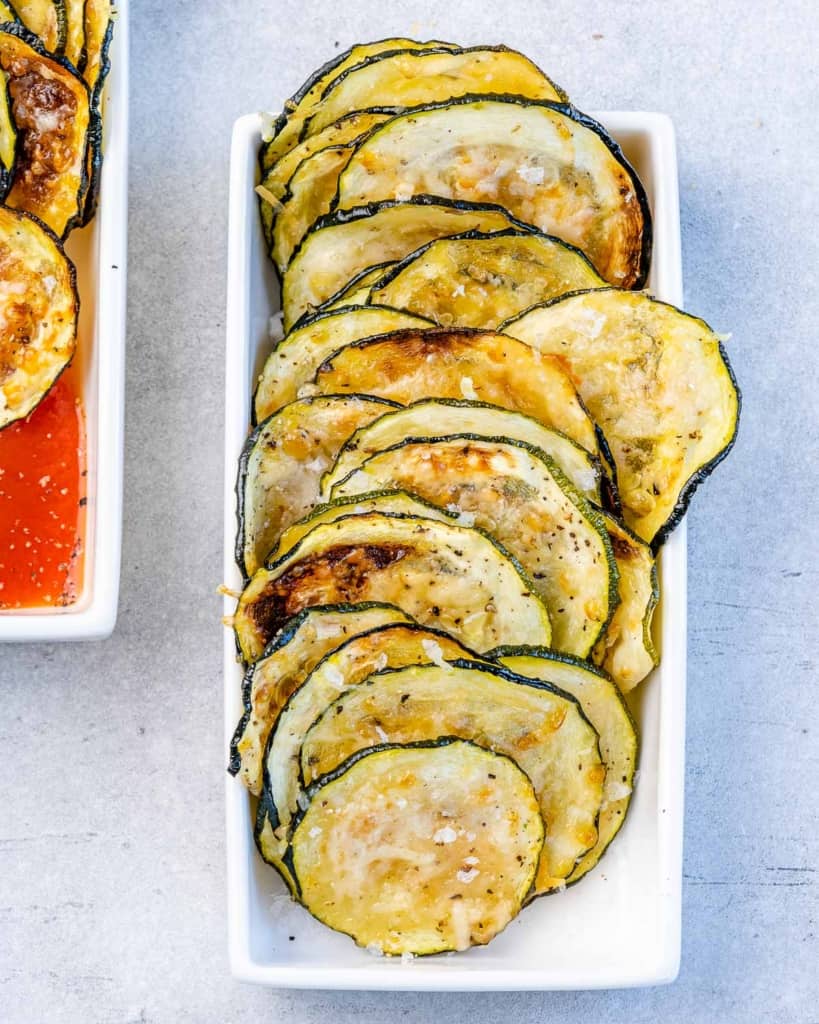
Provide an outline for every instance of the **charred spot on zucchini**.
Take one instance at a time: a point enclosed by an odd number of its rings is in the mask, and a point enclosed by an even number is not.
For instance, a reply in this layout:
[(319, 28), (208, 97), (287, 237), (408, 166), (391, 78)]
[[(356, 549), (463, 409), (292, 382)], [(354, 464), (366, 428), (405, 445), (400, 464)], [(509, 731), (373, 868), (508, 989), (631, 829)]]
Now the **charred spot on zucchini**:
[(319, 920), (363, 946), (386, 955), (424, 955), (486, 944), (515, 917), (532, 882), (543, 845), (544, 830), (531, 782), (511, 759), (463, 741), (436, 738), (435, 742), (416, 746), (384, 745), (363, 752), (311, 787), (308, 806), (294, 829), (291, 852), (302, 904)]
[(394, 606), (371, 603), (355, 605), (337, 605), (306, 609), (284, 624), (270, 641), (257, 661), (248, 668), (243, 679), (242, 692), (244, 712), (231, 742), (229, 772), (239, 778), (253, 794), (260, 795), (262, 787), (263, 753), (267, 740), (280, 712), (293, 692), (299, 687), (325, 655), (356, 635), (385, 624), (409, 621), (409, 617)]
[(543, 352), (558, 356), (566, 364), (585, 404), (603, 431), (614, 458), (625, 523), (641, 538), (658, 546), (683, 516), (694, 489), (728, 453), (736, 435), (740, 406), (739, 392), (721, 342), (704, 321), (649, 296), (615, 289), (576, 293), (537, 307), (503, 326), (502, 330)]
[(337, 76), (325, 90), (320, 103), (307, 123), (303, 135), (309, 135), (348, 112), (368, 106), (374, 96), (387, 98), (391, 104), (407, 108), (463, 96), (470, 93), (506, 93), (536, 99), (563, 102), (567, 96), (531, 61), (519, 52), (501, 46), (454, 49), (450, 52), (402, 52), (381, 54)]
[(598, 451), (595, 427), (559, 357), (545, 357), (537, 349), (493, 332), (442, 328), (431, 330), (402, 330), (353, 342), (331, 355), (319, 367), (314, 379), (317, 392), (341, 394), (362, 391), (406, 405), (424, 399), (465, 399), (485, 402), (530, 416), (548, 428), (558, 430), (594, 454)]
[(546, 649), (509, 648), (491, 652), (491, 656), (518, 675), (550, 683), (571, 694), (579, 703), (584, 713), (599, 735), (599, 747), (606, 770), (603, 798), (598, 824), (598, 842), (581, 859), (567, 879), (567, 885), (577, 882), (596, 865), (624, 823), (630, 802), (638, 756), (638, 740), (633, 719), (618, 689), (606, 675), (586, 662)]
[(301, 789), (300, 754), (304, 739), (313, 724), (341, 693), (350, 690), (376, 672), (416, 665), (475, 658), (469, 650), (442, 631), (409, 623), (394, 623), (377, 627), (353, 637), (325, 655), (294, 691), (275, 722), (264, 756), (264, 788), (270, 809), (271, 822), (276, 821), (275, 834), (282, 842), (286, 839), (292, 821), (299, 809)]
[(382, 262), (399, 260), (433, 239), (470, 230), (495, 231), (517, 226), (510, 214), (500, 206), (459, 202), (435, 196), (415, 196), (405, 201), (390, 200), (346, 210), (337, 210), (319, 219), (302, 240), (292, 257), (283, 281), (282, 296), (285, 330), (289, 329), (303, 315), (317, 309), (361, 271)]
[(502, 643), (549, 644), (551, 635), (548, 613), (520, 566), (492, 539), (480, 531), (420, 517), (380, 513), (347, 516), (315, 528), (277, 562), (257, 571), (241, 594), (234, 619), (237, 641), (245, 661), (253, 661), (286, 619), (308, 606), (331, 603), (371, 601), (393, 603), (421, 623), (443, 628), (466, 645), (480, 652)]
[(240, 455), (236, 488), (238, 525), (235, 560), (247, 579), (252, 576), (275, 546), (283, 530), (312, 509), (319, 501), (321, 477), (333, 464), (340, 448), (353, 431), (388, 409), (392, 403), (365, 395), (307, 397), (288, 404), (266, 419), (249, 436)]
[(395, 197), (400, 192), (442, 195), (457, 200), (500, 203), (512, 216), (549, 234), (556, 235), (585, 252), (602, 278), (622, 287), (642, 287), (648, 272), (651, 243), (651, 218), (644, 189), (616, 143), (599, 124), (567, 105), (496, 94), (487, 98), (469, 96), (405, 113), (374, 129), (356, 148), (338, 182), (338, 204), (341, 210)]
[(589, 500), (600, 503), (600, 462), (585, 449), (562, 433), (544, 426), (529, 416), (484, 403), (457, 399), (430, 399), (417, 402), (408, 407), (387, 411), (353, 433), (341, 448), (334, 465), (322, 479), (322, 497), (326, 500), (333, 488), (374, 454), (384, 451), (408, 438), (428, 438), (467, 434), (484, 437), (507, 437), (533, 445), (552, 457), (577, 490)]
[(302, 389), (308, 384), (325, 358), (351, 342), (403, 328), (426, 326), (428, 322), (411, 314), (380, 307), (356, 307), (319, 314), (295, 328), (281, 340), (269, 356), (259, 377), (254, 398), (254, 421), (259, 422), (298, 398)]
[(55, 235), (32, 216), (0, 205), (0, 281), (4, 286), (0, 288), (0, 429), (29, 414), (39, 403), (71, 359), (75, 351), (77, 319), (79, 306), (74, 268)]
[(423, 439), (409, 438), (369, 457), (331, 490), (334, 498), (391, 488), (404, 488), (433, 503), (466, 516), (500, 542), (514, 556), (528, 574), (548, 610), (552, 628), (552, 646), (585, 658), (605, 629), (618, 602), (618, 570), (602, 514), (579, 494), (549, 455), (527, 443), (506, 438), (466, 434)]
[(87, 184), (86, 160), (90, 119), (88, 91), (85, 84), (66, 62), (46, 52), (38, 39), (21, 25), (5, 24), (0, 28), (0, 68), (7, 75), (12, 115), (17, 132), (16, 159), (13, 181), (5, 199), (6, 205), (35, 215), (59, 236), (64, 238), (80, 217)]
[(462, 660), (450, 663), (416, 666), (376, 674), (336, 698), (311, 727), (301, 749), (302, 780), (306, 784), (328, 772), (357, 751), (384, 742), (404, 743), (454, 735), (511, 757), (532, 781), (546, 828), (546, 838), (535, 884), (536, 893), (549, 891), (570, 874), (579, 858), (597, 843), (597, 820), (603, 796), (605, 770), (598, 747), (598, 736), (574, 697), (549, 683), (520, 677), (502, 667)]
[(579, 289), (602, 287), (605, 283), (582, 252), (559, 239), (533, 231), (511, 230), (492, 233), (474, 232), (434, 241), (411, 254), (373, 283), (369, 291), (369, 301), (422, 315), (442, 326), (462, 326), (489, 329), (540, 302)]

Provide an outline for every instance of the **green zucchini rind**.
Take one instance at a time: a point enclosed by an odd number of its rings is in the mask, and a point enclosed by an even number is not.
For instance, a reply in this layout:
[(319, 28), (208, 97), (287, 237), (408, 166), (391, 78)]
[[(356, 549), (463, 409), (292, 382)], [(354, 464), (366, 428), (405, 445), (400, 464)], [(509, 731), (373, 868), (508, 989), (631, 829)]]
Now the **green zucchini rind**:
[(629, 692), (648, 675), (660, 661), (652, 637), (652, 619), (659, 597), (659, 589), (655, 559), (649, 546), (610, 515), (604, 514), (606, 528), (611, 541), (619, 573), (618, 590), (620, 601), (604, 634), (598, 641), (591, 656), (594, 663), (607, 671), (624, 694)]
[(327, 501), (333, 488), (372, 455), (389, 448), (407, 438), (427, 438), (466, 434), (485, 437), (507, 437), (533, 445), (552, 457), (583, 497), (600, 504), (600, 461), (576, 442), (556, 430), (545, 427), (531, 417), (486, 403), (453, 399), (429, 399), (395, 410), (387, 411), (351, 435), (338, 454), (335, 464), (322, 478), (322, 498)]
[(534, 231), (510, 229), (494, 233), (476, 232), (436, 240), (416, 251), (384, 273), (369, 289), (369, 302), (406, 310), (424, 316), (442, 326), (461, 326), (490, 329), (537, 303), (571, 291), (605, 286), (606, 282), (599, 276), (586, 256), (581, 251), (557, 238)]
[(38, 37), (44, 48), (52, 54), (59, 56), (64, 56), (67, 32), (67, 16), (65, 0), (13, 0), (13, 8), (16, 15), (15, 19), (21, 23), (34, 35)]
[(272, 127), (271, 137), (264, 142), (259, 155), (261, 171), (265, 174), (303, 138), (305, 122), (318, 104), (328, 86), (347, 69), (355, 67), (379, 54), (394, 53), (413, 48), (442, 50), (453, 49), (452, 44), (440, 42), (418, 42), (402, 38), (389, 38), (366, 44), (358, 44), (331, 59), (313, 73), (284, 105), (282, 113), (276, 118)]
[(22, 25), (7, 23), (0, 26), (0, 69), (6, 73), (17, 135), (14, 178), (5, 199), (6, 205), (35, 215), (63, 239), (81, 217), (87, 186), (86, 162), (90, 121), (89, 93), (85, 83), (67, 61), (47, 52), (38, 38)]
[(345, 209), (408, 194), (436, 194), (459, 200), (500, 203), (514, 217), (568, 242), (585, 252), (600, 275), (613, 285), (641, 288), (648, 274), (651, 245), (651, 216), (644, 188), (617, 144), (599, 124), (568, 105), (512, 95), (466, 96), (406, 112), (375, 128), (359, 143), (338, 181), (338, 208)]
[(619, 573), (603, 515), (580, 495), (550, 456), (526, 442), (506, 438), (465, 434), (417, 439), (410, 437), (372, 455), (331, 490), (333, 499), (392, 488), (406, 489), (439, 506), (469, 517), (498, 541), (523, 566), (547, 608), (552, 626), (552, 647), (585, 658), (605, 630), (619, 601), (618, 590)]
[(538, 350), (524, 344), (513, 345), (510, 338), (493, 332), (438, 328), (425, 330), (406, 329), (353, 342), (329, 356), (319, 368), (313, 380), (315, 392), (329, 394), (365, 392), (406, 405), (425, 399), (465, 399), (484, 402), (528, 415), (545, 426), (561, 432), (595, 455), (597, 451), (596, 429), (560, 359), (553, 357), (544, 358)]
[(511, 759), (460, 740), (436, 737), (431, 743), (410, 746), (382, 745), (362, 752), (310, 788), (309, 803), (295, 827), (292, 840), (292, 860), (302, 903), (317, 919), (373, 951), (388, 955), (425, 955), (486, 944), (517, 915), (534, 876), (543, 845), (544, 828), (531, 782)]
[(255, 844), (262, 859), (276, 870), (287, 886), (293, 899), (298, 899), (298, 884), (294, 875), (289, 847), (282, 853), (282, 844), (275, 834), (273, 822), (275, 818), (275, 810), (271, 808), (267, 794), (263, 793), (258, 800), (253, 832)]
[(246, 670), (242, 685), (243, 714), (230, 745), (229, 773), (240, 778), (252, 794), (259, 795), (262, 789), (263, 753), (270, 732), (280, 712), (292, 694), (327, 653), (342, 645), (351, 637), (384, 624), (410, 621), (407, 615), (394, 606), (374, 603), (332, 605), (306, 609), (286, 622), (270, 641), (257, 661)]
[[(349, 691), (376, 672), (457, 659), (477, 660), (477, 656), (444, 632), (412, 623), (393, 622), (359, 633), (328, 652), (294, 690), (275, 721), (264, 752), (264, 789), (272, 832), (268, 846), (279, 858), (283, 858), (292, 821), (298, 813), (301, 793), (300, 751), (305, 737), (314, 723), (342, 692)], [(274, 845), (276, 841), (280, 844), (277, 851)]]
[(571, 694), (580, 704), (584, 713), (599, 735), (599, 747), (606, 769), (602, 806), (598, 822), (598, 839), (594, 847), (583, 856), (566, 880), (567, 885), (574, 884), (587, 874), (599, 861), (623, 824), (629, 807), (638, 759), (638, 741), (636, 728), (627, 706), (618, 689), (606, 675), (586, 662), (546, 649), (508, 648), (491, 652), (488, 656), (522, 676), (548, 682)]
[(282, 297), (285, 330), (289, 329), (304, 314), (317, 309), (361, 271), (379, 263), (401, 259), (421, 246), (437, 238), (473, 230), (494, 231), (527, 226), (517, 223), (505, 209), (496, 205), (461, 202), (433, 196), (414, 196), (405, 201), (390, 200), (346, 210), (337, 210), (319, 219), (304, 237), (292, 256), (283, 282)]
[(574, 697), (550, 683), (523, 678), (502, 667), (458, 659), (454, 662), (412, 667), (378, 673), (336, 697), (309, 730), (301, 749), (302, 783), (306, 785), (337, 766), (356, 751), (383, 742), (409, 742), (456, 735), (513, 758), (532, 781), (546, 826), (546, 839), (535, 885), (538, 894), (560, 885), (580, 858), (597, 843), (597, 822), (603, 796), (605, 770), (599, 749), (597, 734)]
[(411, 314), (380, 307), (357, 308), (343, 309), (321, 313), (291, 330), (278, 344), (269, 356), (259, 377), (254, 397), (254, 423), (260, 422), (287, 404), (296, 400), (319, 366), (326, 357), (351, 342), (401, 328), (425, 326), (428, 322)]
[(266, 419), (249, 435), (240, 455), (236, 487), (237, 519), (236, 561), (246, 579), (253, 575), (277, 543), (283, 530), (310, 511), (319, 501), (321, 475), (332, 466), (342, 445), (355, 430), (387, 410), (394, 404), (366, 395), (307, 397), (288, 404)]
[(388, 269), (394, 266), (394, 262), (388, 261), (372, 267), (367, 268), (358, 273), (335, 295), (330, 297), (322, 306), (321, 310), (330, 310), (346, 306), (369, 305), (384, 305), (370, 302), (370, 293), (372, 285), (382, 277)]
[(741, 400), (731, 367), (718, 336), (702, 320), (647, 295), (614, 289), (575, 293), (538, 306), (499, 329), (549, 354), (558, 355), (568, 366), (582, 398), (605, 435), (614, 458), (625, 522), (638, 536), (658, 547), (682, 518), (695, 489), (727, 454), (736, 438)]
[(523, 54), (503, 46), (478, 47), (442, 51), (383, 53), (345, 70), (325, 89), (320, 102), (301, 134), (304, 138), (352, 110), (368, 106), (374, 97), (394, 105), (406, 108), (449, 100), (469, 93), (500, 92), (559, 102), (566, 101), (565, 93)]
[(320, 604), (371, 601), (393, 603), (422, 624), (443, 628), (467, 646), (480, 652), (503, 643), (549, 644), (551, 635), (548, 613), (522, 569), (498, 543), (481, 531), (420, 517), (381, 513), (348, 516), (317, 527), (275, 563), (257, 571), (239, 598), (233, 624), (244, 661), (254, 661), (285, 620), (305, 607)]
[(54, 233), (34, 217), (0, 205), (0, 276), (5, 287), (0, 287), (0, 361), (3, 371), (0, 381), (0, 430), (33, 411), (71, 360), (75, 350), (79, 304), (75, 269)]

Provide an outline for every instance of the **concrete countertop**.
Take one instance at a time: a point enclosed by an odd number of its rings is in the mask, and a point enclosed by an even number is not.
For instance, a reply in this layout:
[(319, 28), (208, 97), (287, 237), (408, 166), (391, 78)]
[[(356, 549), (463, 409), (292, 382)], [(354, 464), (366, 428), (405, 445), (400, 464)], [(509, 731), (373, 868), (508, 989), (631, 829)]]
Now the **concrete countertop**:
[[(0, 731), (5, 766), (0, 783), (0, 1019), (5, 1024), (167, 1022), (381, 1022), (564, 1021), (809, 1024), (819, 1019), (819, 943), (815, 934), (819, 883), (816, 686), (817, 656), (817, 339), (817, 31), (812, 3), (790, 3), (541, 4), (516, 0), (493, 6), (419, 0), (406, 15), (371, 0), (343, 3), (133, 2), (128, 379), (124, 540), (120, 620), (113, 638), (100, 644), (8, 647), (0, 651)], [(689, 675), (683, 959), (679, 981), (667, 989), (604, 993), (468, 996), (280, 993), (238, 985), (229, 977), (226, 950), (219, 601), (222, 488), (222, 411), (227, 171), (231, 123), (240, 113), (278, 106), (314, 67), (353, 42), (394, 34), (507, 44), (523, 49), (566, 87), (580, 109), (651, 109), (670, 113), (678, 132), (687, 307), (733, 337), (728, 348), (744, 394), (744, 418), (736, 450), (694, 500), (689, 517)]]

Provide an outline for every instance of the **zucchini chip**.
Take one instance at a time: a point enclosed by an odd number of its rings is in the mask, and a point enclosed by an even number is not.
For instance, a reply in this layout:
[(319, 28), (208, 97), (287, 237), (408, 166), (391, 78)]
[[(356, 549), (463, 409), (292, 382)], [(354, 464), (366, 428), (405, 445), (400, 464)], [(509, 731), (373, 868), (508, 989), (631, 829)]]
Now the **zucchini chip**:
[(339, 179), (338, 202), (340, 210), (412, 194), (434, 194), (458, 200), (499, 203), (515, 217), (581, 249), (606, 281), (625, 287), (642, 287), (648, 272), (651, 238), (650, 214), (644, 189), (617, 145), (600, 125), (568, 106), (507, 96), (483, 99), (473, 96), (407, 112), (374, 129), (359, 145)]
[(306, 784), (332, 770), (355, 752), (382, 742), (404, 743), (452, 735), (473, 741), (512, 758), (532, 781), (546, 828), (546, 839), (535, 885), (536, 894), (555, 888), (571, 873), (579, 859), (598, 842), (597, 821), (603, 797), (605, 770), (598, 747), (598, 736), (574, 697), (548, 683), (518, 677), (502, 667), (460, 660), (452, 663), (412, 667), (375, 675), (337, 697), (310, 729), (301, 748), (302, 781)]
[(236, 548), (236, 562), (247, 578), (253, 575), (276, 544), (284, 528), (303, 516), (318, 502), (321, 477), (333, 464), (340, 448), (353, 431), (385, 411), (391, 404), (364, 394), (307, 398), (287, 405), (261, 423), (248, 437), (240, 457), (236, 488), (238, 529)]
[(268, 562), (276, 562), (295, 546), (304, 536), (316, 527), (350, 515), (357, 515), (369, 512), (382, 512), (417, 516), (447, 522), (457, 522), (457, 517), (451, 512), (442, 509), (404, 491), (382, 491), (366, 494), (357, 494), (349, 498), (341, 498), (316, 506), (311, 513), (284, 530), (276, 548), (270, 552)]
[(659, 596), (659, 591), (655, 561), (650, 547), (610, 515), (604, 514), (606, 528), (610, 538), (619, 574), (618, 591), (620, 601), (604, 634), (595, 646), (592, 656), (594, 663), (606, 670), (624, 693), (629, 692), (648, 675), (660, 661), (652, 639), (652, 620)]
[(330, 606), (307, 609), (287, 622), (266, 647), (260, 659), (247, 669), (242, 686), (244, 712), (231, 743), (230, 773), (239, 777), (252, 794), (259, 795), (262, 787), (263, 753), (269, 735), (283, 707), (321, 660), (352, 637), (383, 625), (409, 621), (408, 617), (395, 606), (372, 604)]
[(602, 430), (614, 458), (625, 522), (641, 538), (658, 546), (683, 517), (693, 491), (731, 449), (738, 425), (740, 398), (734, 377), (718, 336), (702, 320), (646, 295), (610, 289), (573, 294), (536, 308), (502, 326), (505, 332), (542, 351), (559, 357), (569, 369), (582, 398)]
[(638, 753), (638, 741), (633, 720), (621, 695), (611, 680), (588, 664), (550, 650), (504, 649), (492, 653), (502, 664), (521, 676), (550, 683), (571, 694), (579, 703), (584, 713), (599, 735), (599, 746), (606, 770), (603, 798), (598, 824), (598, 840), (594, 847), (583, 856), (567, 879), (568, 885), (576, 882), (596, 865), (624, 822), (630, 802)]
[(483, 403), (452, 399), (419, 401), (408, 407), (385, 412), (350, 436), (339, 453), (334, 465), (322, 479), (322, 497), (326, 501), (333, 488), (371, 456), (392, 447), (407, 438), (416, 439), (468, 434), (486, 437), (507, 437), (533, 445), (551, 456), (576, 489), (587, 498), (596, 503), (600, 502), (600, 466), (598, 460), (578, 444), (559, 432), (545, 427), (529, 416)]
[(389, 745), (365, 751), (311, 789), (310, 802), (292, 837), (292, 857), (302, 903), (317, 919), (375, 953), (390, 955), (423, 955), (487, 944), (517, 915), (536, 870), (543, 843), (543, 825), (531, 783), (511, 759), (462, 741), (438, 740), (434, 743), (407, 747)]
[(598, 450), (595, 427), (577, 394), (569, 376), (558, 358), (545, 358), (535, 349), (526, 345), (511, 345), (509, 338), (498, 334), (461, 329), (436, 329), (432, 330), (404, 330), (351, 343), (328, 358), (319, 368), (314, 380), (318, 392), (339, 394), (358, 391), (390, 399), (404, 405), (427, 398), (477, 400), (528, 415), (547, 427), (560, 431), (595, 455)]
[(86, 157), (89, 127), (89, 98), (86, 86), (69, 65), (46, 53), (38, 39), (21, 26), (6, 24), (0, 27), (0, 68), (7, 74), (14, 122), (18, 133), (14, 179), (5, 200), (8, 206), (34, 214), (60, 237), (65, 237), (80, 217), (86, 189)]
[(0, 429), (32, 412), (52, 386), (74, 354), (79, 303), (76, 289), (75, 270), (55, 236), (35, 219), (23, 213), (0, 206)]
[(350, 516), (316, 527), (279, 561), (256, 572), (239, 599), (234, 622), (238, 645), (245, 661), (254, 661), (285, 620), (308, 606), (334, 603), (372, 601), (393, 603), (422, 624), (443, 628), (469, 647), (480, 652), (503, 643), (550, 644), (551, 632), (547, 611), (521, 569), (496, 542), (480, 531), (415, 516), (372, 513)]
[(67, 33), (67, 14), (65, 0), (13, 0), (17, 18), (29, 31), (39, 38), (46, 50), (53, 54), (64, 55)]
[(370, 457), (332, 490), (333, 499), (386, 489), (405, 489), (437, 505), (461, 513), (498, 540), (515, 557), (529, 575), (548, 610), (552, 626), (552, 647), (584, 658), (602, 634), (618, 602), (618, 572), (603, 516), (574, 489), (552, 458), (536, 447), (506, 438), (485, 438), (467, 434), (421, 440), (412, 437)]
[(369, 290), (369, 302), (407, 310), (430, 319), (443, 326), (462, 326), (490, 329), (536, 304), (575, 290), (602, 287), (605, 283), (580, 251), (556, 238), (515, 229), (491, 234), (472, 232), (459, 237), (439, 239), (412, 254), (383, 275)]
[(458, 49), (451, 52), (402, 52), (381, 55), (339, 75), (325, 91), (321, 101), (306, 126), (304, 135), (310, 135), (349, 112), (367, 107), (374, 97), (403, 108), (449, 100), (473, 93), (507, 93), (522, 97), (563, 102), (567, 97), (536, 65), (521, 53), (501, 46)]
[(11, 186), (14, 172), (17, 134), (12, 115), (12, 101), (8, 86), (8, 76), (0, 67), (0, 201), (1, 203)]
[(276, 720), (264, 757), (264, 780), (270, 823), (276, 822), (275, 834), (280, 843), (280, 856), (284, 857), (290, 825), (299, 810), (301, 789), (300, 754), (304, 739), (313, 724), (339, 696), (380, 671), (462, 658), (475, 658), (472, 653), (443, 632), (411, 624), (394, 623), (383, 625), (353, 637), (325, 655), (294, 692)]
[(404, 328), (425, 326), (428, 322), (411, 314), (380, 307), (372, 307), (321, 313), (293, 330), (279, 342), (268, 358), (259, 377), (254, 399), (254, 421), (259, 422), (289, 403), (295, 400), (326, 357), (349, 343), (365, 338)]
[[(334, 80), (347, 70), (356, 67), (381, 54), (392, 54), (407, 50), (443, 50), (458, 49), (451, 44), (436, 41), (418, 42), (403, 38), (389, 38), (366, 44), (359, 44), (338, 55), (316, 71), (284, 105), (284, 112), (274, 121), (271, 138), (264, 142), (260, 155), (261, 172), (266, 173), (298, 144), (304, 135), (305, 123), (321, 101), (322, 96)], [(361, 109), (370, 105), (365, 103), (349, 109)]]
[(332, 213), (319, 219), (302, 241), (291, 260), (281, 288), (285, 330), (289, 330), (302, 315), (318, 308), (361, 271), (382, 262), (398, 260), (433, 239), (472, 230), (495, 231), (515, 226), (511, 216), (500, 207), (455, 202), (445, 199), (418, 196), (405, 202), (390, 201)]

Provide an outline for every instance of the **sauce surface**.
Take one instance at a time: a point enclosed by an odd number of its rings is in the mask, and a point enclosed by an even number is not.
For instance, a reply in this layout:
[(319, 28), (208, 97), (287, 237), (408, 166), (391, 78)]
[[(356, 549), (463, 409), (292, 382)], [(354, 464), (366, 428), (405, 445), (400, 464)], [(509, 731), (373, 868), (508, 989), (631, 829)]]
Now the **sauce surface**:
[(0, 610), (66, 606), (75, 602), (82, 585), (86, 493), (86, 452), (84, 416), (73, 373), (68, 370), (30, 416), (0, 431)]

